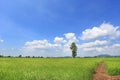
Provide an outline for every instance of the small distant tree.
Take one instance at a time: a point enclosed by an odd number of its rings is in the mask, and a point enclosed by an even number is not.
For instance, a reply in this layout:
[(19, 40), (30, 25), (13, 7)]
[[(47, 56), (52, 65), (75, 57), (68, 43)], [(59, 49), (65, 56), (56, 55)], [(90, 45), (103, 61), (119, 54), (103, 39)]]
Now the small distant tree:
[(5, 57), (2, 55), (0, 55), (0, 57)]
[(21, 55), (17, 56), (20, 58), (23, 56)]
[(72, 56), (74, 59), (77, 55), (77, 47), (75, 42), (72, 42), (70, 48), (72, 52)]
[(30, 56), (25, 56), (25, 58), (30, 58)]
[(32, 58), (35, 58), (35, 56), (32, 56)]
[(36, 57), (39, 58), (40, 58), (40, 56)]
[(30, 58), (30, 56), (27, 56), (27, 58)]
[(13, 56), (8, 55), (10, 56), (6, 56), (10, 58), (11, 57)]
[(41, 58), (44, 58), (42, 55)]

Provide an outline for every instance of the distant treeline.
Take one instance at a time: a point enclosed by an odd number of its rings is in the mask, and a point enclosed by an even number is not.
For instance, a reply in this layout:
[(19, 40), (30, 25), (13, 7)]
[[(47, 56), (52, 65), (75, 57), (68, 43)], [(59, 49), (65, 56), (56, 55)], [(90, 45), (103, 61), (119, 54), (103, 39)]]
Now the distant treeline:
[[(8, 56), (0, 55), (0, 58), (73, 58), (70, 56), (58, 57), (50, 57), (38, 56), (24, 56), (20, 55), (16, 56)], [(114, 57), (118, 58), (116, 57), (120, 57), (120, 56), (91, 56), (93, 57), (89, 56), (84, 56), (86, 57), (75, 57), (78, 58), (97, 58), (104, 57), (109, 58)]]
[(0, 57), (7, 58), (45, 58), (42, 56), (24, 56), (20, 55), (16, 56), (8, 56), (0, 55)]

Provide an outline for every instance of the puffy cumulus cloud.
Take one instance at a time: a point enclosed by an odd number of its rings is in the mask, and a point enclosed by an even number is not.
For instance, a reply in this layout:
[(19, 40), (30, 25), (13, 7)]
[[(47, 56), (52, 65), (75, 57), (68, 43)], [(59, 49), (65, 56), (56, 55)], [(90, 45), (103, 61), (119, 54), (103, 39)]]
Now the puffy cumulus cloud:
[(93, 56), (100, 54), (105, 54), (116, 55), (120, 55), (119, 51), (120, 53), (120, 44), (111, 44), (113, 45), (109, 45), (97, 46), (93, 46), (89, 47), (91, 46), (87, 47), (79, 47), (80, 50), (81, 48), (81, 52), (86, 53), (83, 55), (87, 55), (86, 54), (90, 56), (90, 55), (95, 54)]
[[(98, 55), (102, 53), (104, 54), (104, 53), (112, 55), (119, 55), (120, 49), (120, 44), (116, 42), (119, 42), (117, 37), (119, 37), (120, 36), (120, 32), (119, 27), (116, 27), (110, 24), (103, 23), (103, 24), (99, 26), (101, 27), (94, 27), (91, 29), (87, 29), (84, 31), (83, 32), (81, 38), (82, 40), (81, 41), (77, 39), (79, 37), (74, 34), (76, 33), (67, 33), (65, 34), (61, 37), (58, 36), (53, 39), (53, 41), (45, 40), (47, 39), (43, 40), (37, 40), (29, 41), (25, 42), (25, 44), (22, 50), (25, 54), (29, 53), (33, 55), (36, 55), (37, 54), (41, 56), (41, 55), (44, 56), (71, 56), (71, 53), (70, 46), (72, 42), (76, 42), (76, 44), (78, 47), (78, 56), (93, 56)], [(116, 43), (113, 42), (113, 39), (115, 39)], [(108, 40), (109, 38), (109, 42)], [(104, 38), (105, 37), (107, 38)], [(87, 40), (89, 41), (86, 41)]]
[[(27, 42), (26, 41), (25, 45), (22, 50), (23, 50), (24, 55), (25, 54), (32, 55), (30, 54), (34, 55), (38, 54), (44, 56), (61, 56), (66, 55), (66, 54), (68, 50), (68, 47), (67, 49), (64, 42), (64, 44), (62, 43), (51, 43), (47, 41), (49, 40), (35, 40)], [(70, 54), (69, 52), (68, 54)]]
[(111, 46), (114, 48), (120, 48), (120, 44), (115, 44)]
[(110, 46), (104, 46), (103, 49), (104, 47), (104, 51), (102, 52), (107, 53), (111, 55), (120, 55), (120, 44), (113, 44)]
[(84, 43), (80, 45), (79, 44), (79, 48), (83, 49), (83, 51), (94, 51), (101, 52), (105, 49), (101, 47), (103, 47), (106, 46), (109, 42), (105, 40), (97, 40), (93, 42)]
[(75, 37), (75, 33), (68, 33), (64, 34), (67, 39), (73, 39)]
[(78, 41), (78, 39), (76, 37), (75, 33), (67, 33), (65, 34), (64, 34), (66, 39), (67, 39), (69, 43)]
[(87, 48), (97, 46), (103, 46), (108, 44), (108, 41), (104, 40), (103, 41), (97, 40), (93, 42), (84, 43), (81, 45), (79, 46), (82, 48)]
[(95, 39), (101, 37), (110, 37), (108, 38), (114, 39), (118, 37), (120, 37), (120, 33), (119, 26), (113, 26), (112, 24), (106, 23), (104, 23), (99, 26), (101, 27), (94, 27), (91, 29), (86, 29), (84, 32), (83, 30), (81, 38), (82, 40), (86, 40)]
[(54, 53), (59, 53), (60, 56), (65, 55), (71, 55), (70, 46), (71, 43), (77, 41), (77, 39), (74, 33), (68, 33), (64, 34), (64, 37), (55, 37), (52, 44), (52, 40), (50, 43), (48, 40), (36, 40), (25, 42), (25, 44), (23, 48), (23, 52), (28, 53), (37, 53), (40, 52), (38, 53), (45, 55), (43, 54), (50, 53), (52, 55), (56, 54)]
[(64, 35), (67, 42), (63, 45), (63, 52), (66, 53), (71, 53), (70, 46), (72, 42), (77, 42), (78, 40), (75, 34), (76, 33), (68, 33), (64, 34)]
[(62, 44), (53, 44), (53, 48), (60, 49), (62, 48)]
[(95, 51), (100, 52), (104, 51), (104, 48), (100, 47), (90, 47), (86, 48), (83, 48), (84, 51)]
[[(105, 54), (103, 53), (114, 55), (120, 55), (119, 53), (120, 51), (120, 44), (117, 44), (113, 42), (113, 38), (115, 41), (118, 41), (118, 37), (120, 37), (120, 33), (119, 26), (113, 26), (112, 24), (104, 23), (102, 24), (98, 27), (94, 27), (91, 29), (86, 29), (84, 32), (83, 30), (81, 38), (83, 41), (88, 40), (90, 41), (86, 43), (81, 43), (83, 44), (79, 45), (79, 49), (84, 53), (88, 54), (89, 56), (88, 52), (89, 53), (92, 55), (93, 53), (97, 55), (102, 53)], [(109, 40), (109, 41), (106, 40), (110, 39)]]
[(4, 42), (4, 40), (2, 39), (0, 39), (0, 43)]
[(52, 44), (47, 41), (49, 40), (34, 40), (30, 42), (29, 41), (25, 43), (25, 45), (27, 48), (34, 49), (36, 48), (41, 49), (45, 49), (53, 47), (53, 45)]
[[(40, 55), (38, 56), (42, 55), (40, 56), (46, 56), (44, 55), (49, 56), (54, 55), (54, 57), (56, 53), (61, 50), (61, 46), (63, 45), (59, 44), (55, 44), (57, 43), (53, 44), (51, 43), (47, 40), (32, 40), (34, 41), (29, 41), (25, 43), (24, 48), (23, 46), (22, 51), (24, 54), (24, 55), (28, 54), (26, 55)], [(49, 54), (48, 55), (48, 53), (49, 53)]]
[(54, 40), (55, 43), (64, 43), (68, 41), (64, 40), (64, 38), (60, 37), (55, 37)]

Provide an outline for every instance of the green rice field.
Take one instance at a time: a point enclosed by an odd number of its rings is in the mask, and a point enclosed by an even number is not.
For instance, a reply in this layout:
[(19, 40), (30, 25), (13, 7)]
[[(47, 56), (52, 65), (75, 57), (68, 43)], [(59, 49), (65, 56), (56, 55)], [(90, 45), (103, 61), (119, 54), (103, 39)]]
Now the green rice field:
[(119, 75), (120, 75), (120, 58), (115, 58), (117, 59), (113, 58), (110, 58), (106, 60), (106, 67), (109, 75), (114, 75), (112, 76)]
[(109, 73), (109, 74), (114, 75), (120, 75), (120, 58), (0, 58), (0, 80), (92, 80), (92, 76), (95, 69), (101, 61), (105, 61), (107, 64), (107, 69)]

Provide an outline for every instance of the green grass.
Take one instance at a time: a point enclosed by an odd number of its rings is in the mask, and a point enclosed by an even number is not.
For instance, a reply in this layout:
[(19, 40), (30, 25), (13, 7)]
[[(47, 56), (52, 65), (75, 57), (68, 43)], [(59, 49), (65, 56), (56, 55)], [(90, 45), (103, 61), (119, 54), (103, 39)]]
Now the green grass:
[(79, 58), (74, 59), (70, 58), (71, 59), (59, 58), (55, 59), (55, 58), (50, 59), (46, 59), (30, 58), (0, 58), (0, 80), (91, 80), (92, 78), (92, 74), (94, 70), (94, 69), (96, 66), (101, 60), (102, 59), (95, 60), (97, 59), (91, 59), (93, 58), (89, 59), (90, 58), (86, 59), (81, 59), (83, 58), (79, 59)]
[(114, 75), (112, 76), (116, 75), (120, 75), (120, 58), (110, 58), (106, 60), (106, 67), (109, 75)]
[[(118, 65), (119, 65), (120, 58), (119, 60), (112, 58), (108, 59), (104, 58), (74, 58), (76, 59), (70, 58), (0, 58), (0, 80), (92, 80), (92, 76), (94, 71), (96, 67), (101, 61), (105, 60), (107, 64), (107, 66), (112, 65), (114, 62), (115, 63)], [(120, 67), (117, 66), (118, 69), (120, 69)], [(111, 65), (111, 60), (113, 63)], [(113, 67), (110, 68), (113, 69)], [(110, 70), (109, 68), (108, 70)]]

